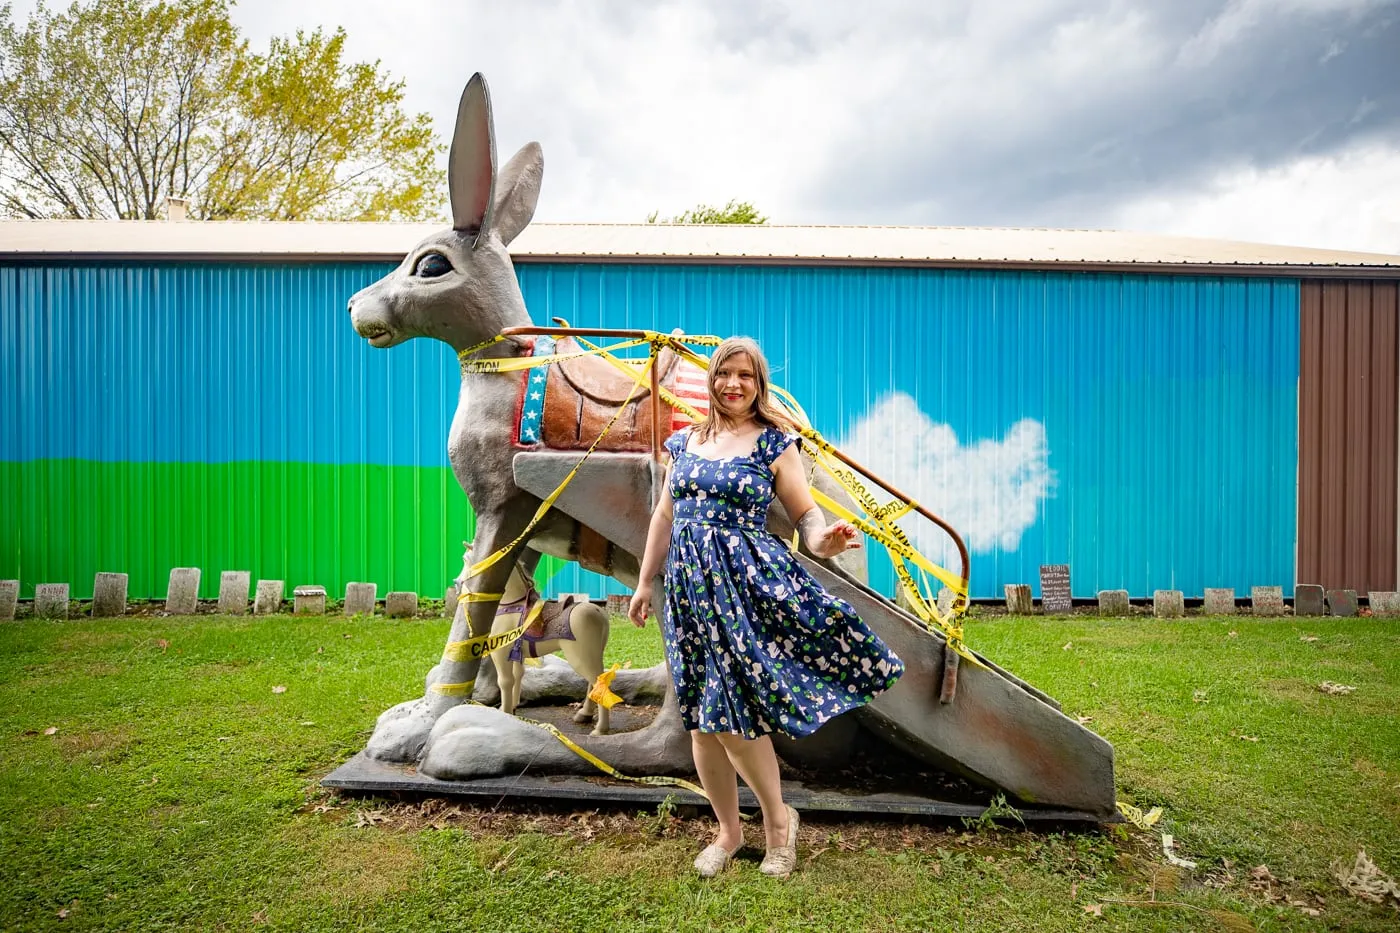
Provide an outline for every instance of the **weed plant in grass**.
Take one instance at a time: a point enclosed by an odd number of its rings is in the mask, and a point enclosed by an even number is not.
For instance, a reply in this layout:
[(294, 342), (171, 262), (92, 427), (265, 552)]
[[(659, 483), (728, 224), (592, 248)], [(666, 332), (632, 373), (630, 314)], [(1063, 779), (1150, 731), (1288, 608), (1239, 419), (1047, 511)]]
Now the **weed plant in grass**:
[[(511, 803), (466, 807), (438, 800), (395, 801), (336, 796), (319, 789), (319, 779), (361, 749), (379, 712), (417, 694), (446, 634), (443, 620), (199, 616), (0, 625), (0, 929), (567, 930), (577, 929), (1030, 930), (1396, 929), (1400, 913), (1346, 895), (1333, 878), (1333, 862), (1350, 863), (1362, 847), (1392, 877), (1400, 868), (1400, 629), (1380, 620), (1189, 620), (999, 619), (968, 622), (970, 644), (1052, 695), (1115, 744), (1122, 799), (1167, 810), (1162, 825), (1198, 868), (1187, 872), (1164, 862), (1156, 837), (1120, 827), (1059, 832), (907, 820), (851, 822), (813, 814), (803, 818), (802, 869), (786, 884), (759, 875), (757, 848), (716, 881), (703, 884), (689, 868), (710, 823), (678, 819), (669, 808), (642, 814)], [(640, 631), (618, 620), (607, 659), (645, 667), (661, 658), (655, 625)], [(1357, 688), (1337, 697), (1316, 690), (1325, 679)]]

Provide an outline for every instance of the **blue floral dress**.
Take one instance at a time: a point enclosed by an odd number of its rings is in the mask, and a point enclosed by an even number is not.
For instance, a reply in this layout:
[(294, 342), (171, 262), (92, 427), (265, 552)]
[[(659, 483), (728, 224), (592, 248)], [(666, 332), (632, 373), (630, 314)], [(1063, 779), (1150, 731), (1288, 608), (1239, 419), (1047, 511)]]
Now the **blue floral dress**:
[(776, 731), (797, 737), (809, 735), (830, 718), (863, 704), (890, 687), (903, 672), (903, 664), (860, 619), (851, 605), (825, 591), (794, 557), (786, 544), (766, 529), (766, 514), (775, 494), (771, 464), (798, 436), (767, 427), (750, 455), (711, 459), (686, 451), (689, 430), (674, 433), (665, 444), (673, 459), (670, 484), (674, 518), (664, 578), (665, 596), (661, 620), (666, 652), (685, 728), (708, 733), (732, 733), (751, 738)]

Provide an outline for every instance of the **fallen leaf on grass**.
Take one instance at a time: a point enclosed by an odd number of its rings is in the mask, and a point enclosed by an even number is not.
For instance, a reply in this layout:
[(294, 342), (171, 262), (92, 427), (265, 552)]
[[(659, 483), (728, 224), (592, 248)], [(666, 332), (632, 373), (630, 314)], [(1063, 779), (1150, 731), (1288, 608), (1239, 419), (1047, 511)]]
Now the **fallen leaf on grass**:
[(57, 727), (49, 727), (43, 730), (43, 734), (50, 736), (55, 735), (59, 731)]
[(1328, 681), (1324, 681), (1317, 685), (1317, 689), (1321, 692), (1328, 695), (1346, 695), (1354, 692), (1356, 688), (1352, 686), (1345, 685)]
[(1093, 722), (1093, 717), (1080, 715), (1076, 717), (1077, 722), (1082, 725), (1084, 725)]
[(298, 725), (305, 727), (312, 727), (318, 724), (314, 721), (301, 721)]
[(1249, 874), (1251, 887), (1261, 890), (1267, 889), (1277, 881), (1266, 865), (1261, 864), (1252, 869)]
[(388, 815), (377, 811), (358, 811), (355, 826), (357, 828), (362, 828), (384, 822), (388, 819)]
[(286, 692), (287, 688), (285, 685), (277, 685), (270, 688), (274, 694), (282, 694)]
[(1209, 702), (1206, 691), (1204, 690), (1194, 690), (1192, 696), (1193, 702), (1203, 704)]
[(1072, 642), (1067, 642), (1063, 647), (1062, 645), (1062, 650), (1071, 650), (1073, 646), (1072, 647)]
[(70, 914), (69, 908), (62, 908), (57, 911), (57, 917), (62, 920), (67, 918)]
[(265, 910), (259, 910), (253, 914), (251, 918), (252, 922), (260, 924), (267, 922), (267, 915)]
[(317, 655), (318, 654), (324, 653), (324, 647), (318, 647), (316, 651)]
[(1070, 895), (1071, 901), (1077, 898), (1078, 885), (1076, 881), (1071, 884)]
[(1302, 635), (1300, 637), (1300, 641), (1308, 643), (1315, 642), (1319, 640), (1319, 636)]
[(1238, 634), (1236, 630), (1232, 630), (1227, 633), (1229, 638), (1235, 638)]
[(1349, 871), (1339, 862), (1333, 864), (1333, 871), (1336, 878), (1347, 891), (1357, 897), (1375, 903), (1389, 902), (1396, 906), (1400, 906), (1400, 885), (1380, 870), (1369, 858), (1363, 849), (1358, 852), (1355, 862)]
[(1087, 914), (1097, 917), (1102, 917), (1102, 904), (1091, 904), (1089, 905), (1083, 905), (1082, 910)]
[(1259, 737), (1242, 734), (1238, 735), (1238, 737), (1241, 740), (1256, 743), (1260, 741)]

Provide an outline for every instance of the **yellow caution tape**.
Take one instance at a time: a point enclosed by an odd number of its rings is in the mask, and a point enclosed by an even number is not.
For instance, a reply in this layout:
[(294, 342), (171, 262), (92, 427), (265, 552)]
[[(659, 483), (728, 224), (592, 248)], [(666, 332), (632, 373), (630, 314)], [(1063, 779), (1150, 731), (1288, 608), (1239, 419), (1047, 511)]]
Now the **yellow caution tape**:
[(466, 373), (505, 373), (521, 371), (568, 360), (626, 349), (643, 345), (648, 342), (643, 339), (635, 339), (604, 347), (596, 347), (587, 350), (541, 356), (476, 359), (463, 360), (461, 364), (462, 371)]
[(495, 336), (473, 346), (463, 350), (458, 353), (459, 361), (464, 362), (477, 353), (489, 347), (506, 340), (505, 336), (500, 333)]
[(588, 699), (610, 710), (619, 703), (623, 702), (622, 698), (611, 690), (611, 684), (620, 668), (620, 664), (614, 663), (609, 669), (601, 673), (596, 679), (587, 695)]
[(435, 683), (430, 688), (431, 692), (444, 696), (454, 697), (463, 696), (470, 696), (474, 688), (475, 680), (447, 684), (443, 683)]
[[(639, 381), (578, 462), (555, 489), (541, 503), (535, 514), (525, 528), (515, 539), (484, 559), (471, 566), (466, 573), (467, 579), (477, 576), (514, 551), (520, 543), (526, 540), (574, 478), (583, 465), (591, 456), (625, 411), (635, 395)], [(657, 349), (653, 346), (646, 364), (641, 371), (644, 376), (656, 362)]]
[(535, 725), (549, 732), (569, 749), (603, 772), (615, 778), (630, 782), (656, 786), (679, 786), (696, 794), (708, 801), (708, 796), (702, 787), (685, 779), (659, 776), (644, 776), (640, 777), (625, 775), (609, 764), (581, 747), (552, 724), (522, 718), (522, 721)]
[(1122, 801), (1117, 801), (1116, 806), (1125, 819), (1143, 831), (1151, 831), (1163, 814), (1162, 807), (1155, 807), (1145, 813), (1138, 808)]
[(445, 647), (442, 660), (451, 663), (478, 660), (505, 645), (513, 644), (535, 620), (543, 610), (545, 601), (541, 599), (537, 601), (517, 628), (502, 633), (481, 635), (461, 641), (449, 642)]
[(503, 597), (504, 593), (487, 593), (465, 592), (459, 598), (459, 603), (485, 602), (492, 601), (497, 601)]

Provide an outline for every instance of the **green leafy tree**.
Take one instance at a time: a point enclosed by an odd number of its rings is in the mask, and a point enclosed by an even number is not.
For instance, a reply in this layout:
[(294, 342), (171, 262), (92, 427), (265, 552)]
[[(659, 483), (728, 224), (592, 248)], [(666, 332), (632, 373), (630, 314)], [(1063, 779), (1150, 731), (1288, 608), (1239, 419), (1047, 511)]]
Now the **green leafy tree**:
[(731, 200), (722, 207), (699, 205), (673, 218), (659, 218), (659, 212), (652, 212), (645, 221), (650, 224), (767, 224), (768, 218), (760, 214), (758, 210), (751, 202)]
[(229, 0), (93, 0), (54, 14), (41, 4), (23, 28), (14, 25), (9, 4), (0, 8), (0, 213), (21, 217), (155, 219), (170, 195), (189, 198), (189, 215), (196, 219), (341, 220), (414, 220), (439, 218), (445, 200), (441, 153), (427, 114), (409, 115), (403, 111), (403, 83), (392, 81), (374, 64), (345, 62), (343, 29), (273, 39), (266, 54), (254, 54), (229, 17)]

